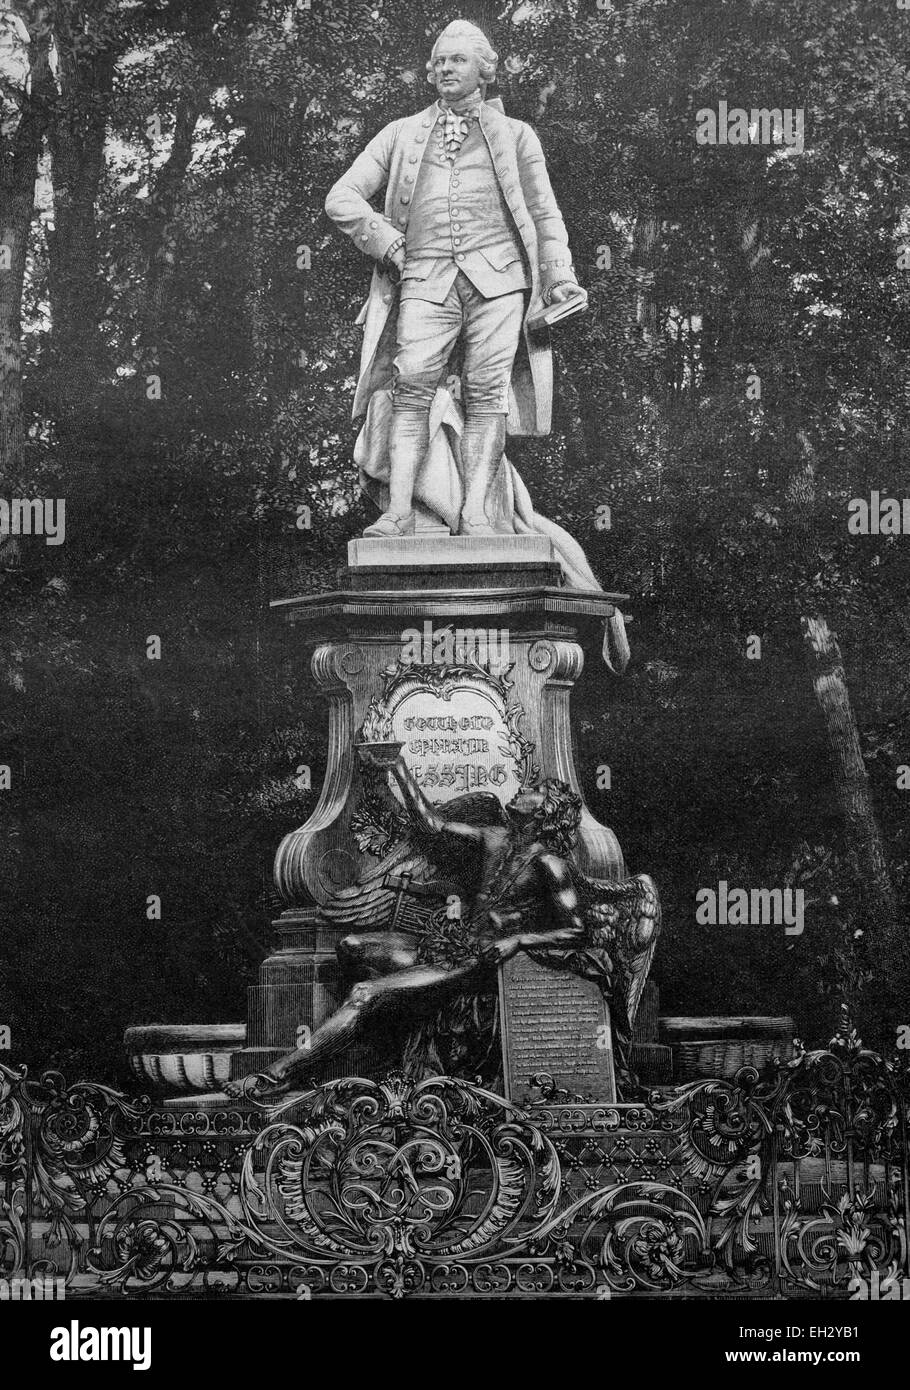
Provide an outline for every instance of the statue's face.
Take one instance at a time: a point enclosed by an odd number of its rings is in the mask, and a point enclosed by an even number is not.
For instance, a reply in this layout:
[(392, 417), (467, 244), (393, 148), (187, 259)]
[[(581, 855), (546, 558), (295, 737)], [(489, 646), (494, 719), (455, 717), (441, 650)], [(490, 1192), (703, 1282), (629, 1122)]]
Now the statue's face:
[(441, 38), (437, 43), (432, 56), (433, 72), (437, 90), (442, 98), (449, 102), (456, 102), (474, 92), (480, 86), (480, 59), (477, 53), (467, 46), (464, 37)]

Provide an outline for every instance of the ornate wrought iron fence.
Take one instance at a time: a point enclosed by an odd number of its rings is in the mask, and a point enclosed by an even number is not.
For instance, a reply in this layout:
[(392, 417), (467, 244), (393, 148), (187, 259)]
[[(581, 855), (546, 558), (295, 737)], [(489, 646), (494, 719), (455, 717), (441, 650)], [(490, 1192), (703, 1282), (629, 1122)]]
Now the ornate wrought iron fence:
[(605, 1106), (559, 1094), (541, 1078), (541, 1101), (522, 1112), (488, 1090), (448, 1076), (416, 1082), (394, 1073), (381, 1081), (353, 1078), (327, 1083), (277, 1113), (241, 1107), (211, 1113), (162, 1109), (94, 1083), (67, 1085), (57, 1072), (37, 1079), (0, 1065), (0, 1273), (9, 1278), (61, 1275), (71, 1296), (391, 1296), (778, 1297), (847, 1298), (859, 1277), (884, 1288), (910, 1271), (908, 1257), (907, 1068), (866, 1050), (846, 1023), (825, 1050), (799, 1054), (769, 1077), (744, 1068), (733, 1081), (708, 1080), (651, 1095), (647, 1104)]

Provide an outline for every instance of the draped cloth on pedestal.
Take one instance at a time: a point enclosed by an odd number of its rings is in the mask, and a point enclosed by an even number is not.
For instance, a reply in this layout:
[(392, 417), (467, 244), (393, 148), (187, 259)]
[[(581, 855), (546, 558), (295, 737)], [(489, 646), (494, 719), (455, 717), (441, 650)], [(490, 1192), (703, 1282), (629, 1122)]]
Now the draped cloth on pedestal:
[[(460, 441), (464, 426), (463, 411), (446, 386), (438, 387), (430, 411), (430, 446), (416, 476), (414, 499), (419, 514), (426, 520), (442, 525), (457, 534), (463, 498), (460, 470)], [(564, 529), (535, 511), (529, 493), (516, 469), (504, 455), (488, 495), (485, 511), (496, 531), (507, 534), (541, 534), (551, 541), (567, 585), (575, 589), (601, 590), (580, 546)], [(355, 446), (354, 457), (360, 471), (360, 487), (383, 510), (388, 504), (388, 440), (392, 411), (390, 390), (373, 392), (364, 423)]]

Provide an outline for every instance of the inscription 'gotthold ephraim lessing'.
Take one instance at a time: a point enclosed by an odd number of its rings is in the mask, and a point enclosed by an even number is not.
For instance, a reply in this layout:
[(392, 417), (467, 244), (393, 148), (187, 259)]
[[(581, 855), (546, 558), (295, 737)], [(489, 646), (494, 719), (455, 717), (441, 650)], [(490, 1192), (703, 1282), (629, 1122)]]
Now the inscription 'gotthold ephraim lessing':
[[(577, 588), (600, 589), (579, 546), (563, 529), (535, 512), (526, 487), (505, 456), (506, 434), (546, 436), (551, 428), (553, 373), (548, 335), (537, 326), (548, 310), (564, 315), (586, 306), (587, 296), (575, 279), (565, 226), (552, 190), (540, 141), (529, 125), (506, 116), (500, 99), (486, 100), (487, 86), (496, 76), (497, 56), (481, 29), (457, 20), (439, 35), (426, 69), (439, 99), (420, 113), (395, 120), (378, 133), (328, 193), (326, 213), (376, 263), (368, 302), (361, 313), (364, 341), (353, 415), (362, 425), (355, 451), (362, 487), (384, 511), (366, 535), (396, 537), (413, 533), (416, 526), (436, 524), (462, 535), (541, 533), (552, 541), (567, 583)], [(461, 339), (461, 403), (449, 386), (450, 358)], [(369, 202), (385, 188), (384, 213)]]

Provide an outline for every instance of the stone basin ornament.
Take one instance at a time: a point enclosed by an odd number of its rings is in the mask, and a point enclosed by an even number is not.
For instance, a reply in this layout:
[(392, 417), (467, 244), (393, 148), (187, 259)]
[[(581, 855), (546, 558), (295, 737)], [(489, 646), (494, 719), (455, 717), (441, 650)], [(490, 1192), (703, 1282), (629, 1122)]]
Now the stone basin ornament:
[(374, 742), (361, 740), (356, 743), (358, 754), (361, 760), (365, 765), (380, 768), (386, 768), (390, 770), (394, 767), (404, 745), (400, 742), (390, 741)]
[(244, 1048), (247, 1030), (245, 1023), (185, 1025), (150, 1024), (127, 1027), (124, 1040), (133, 1072), (144, 1085), (150, 1085), (157, 1094), (171, 1094), (219, 1091), (229, 1076), (232, 1055)]

